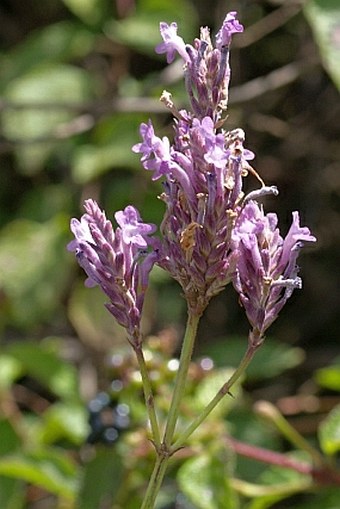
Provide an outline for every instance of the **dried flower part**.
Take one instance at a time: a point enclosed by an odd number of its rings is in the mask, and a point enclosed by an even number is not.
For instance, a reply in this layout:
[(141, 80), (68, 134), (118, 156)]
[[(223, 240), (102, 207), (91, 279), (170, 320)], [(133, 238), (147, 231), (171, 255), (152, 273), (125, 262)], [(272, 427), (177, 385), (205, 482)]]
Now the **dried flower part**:
[(68, 244), (68, 249), (75, 252), (78, 263), (84, 270), (88, 277), (85, 284), (90, 287), (98, 284), (110, 300), (106, 306), (119, 323), (127, 329), (129, 341), (136, 344), (141, 340), (140, 326), (141, 314), (150, 271), (158, 256), (158, 250), (157, 241), (149, 237), (156, 229), (154, 225), (142, 223), (139, 213), (132, 205), (114, 214), (119, 226), (114, 232), (112, 224), (101, 210), (94, 200), (86, 200), (84, 206), (86, 212), (80, 220), (73, 218), (71, 222), (71, 230), (76, 238)]
[(271, 325), (290, 296), (295, 288), (301, 288), (302, 282), (298, 275), (297, 257), (304, 242), (316, 242), (315, 238), (307, 227), (300, 227), (298, 212), (293, 212), (293, 222), (285, 238), (282, 237), (277, 226), (278, 220), (276, 214), (272, 213), (264, 214), (263, 209), (254, 201), (249, 201), (244, 207), (237, 220), (233, 234), (233, 240), (239, 253), (237, 268), (234, 279), (234, 286), (239, 294), (240, 301), (245, 309), (248, 319), (254, 330), (262, 337), (267, 328)]

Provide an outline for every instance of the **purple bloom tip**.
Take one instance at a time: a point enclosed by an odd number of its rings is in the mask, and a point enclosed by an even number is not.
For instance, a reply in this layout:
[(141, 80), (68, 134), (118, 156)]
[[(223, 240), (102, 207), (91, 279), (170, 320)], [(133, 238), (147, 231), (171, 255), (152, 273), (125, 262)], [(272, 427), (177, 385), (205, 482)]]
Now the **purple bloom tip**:
[(115, 213), (115, 218), (122, 230), (123, 240), (126, 244), (135, 244), (139, 248), (146, 248), (149, 244), (147, 236), (155, 232), (156, 226), (152, 224), (142, 223), (140, 215), (136, 208), (130, 205), (125, 208), (124, 211), (119, 211)]
[(234, 233), (234, 238), (236, 249), (239, 255), (234, 285), (239, 294), (251, 325), (263, 335), (265, 331), (277, 317), (280, 311), (295, 288), (301, 288), (302, 282), (298, 275), (298, 268), (296, 263), (299, 252), (304, 242), (316, 242), (315, 238), (307, 227), (300, 227), (298, 212), (293, 212), (293, 222), (285, 238), (281, 237), (277, 224), (277, 214), (264, 214), (263, 209), (254, 201), (250, 201), (244, 207), (238, 219)]
[(167, 63), (171, 63), (174, 59), (176, 50), (186, 63), (190, 61), (189, 55), (186, 50), (186, 46), (183, 39), (177, 35), (177, 23), (173, 22), (169, 25), (164, 22), (160, 22), (160, 32), (163, 39), (163, 43), (158, 44), (155, 49), (156, 53), (161, 54), (166, 52), (167, 58)]
[(236, 11), (230, 11), (226, 16), (224, 20), (221, 28), (216, 35), (216, 48), (220, 49), (225, 46), (229, 46), (233, 34), (243, 32), (244, 28), (242, 24), (236, 19), (237, 13)]

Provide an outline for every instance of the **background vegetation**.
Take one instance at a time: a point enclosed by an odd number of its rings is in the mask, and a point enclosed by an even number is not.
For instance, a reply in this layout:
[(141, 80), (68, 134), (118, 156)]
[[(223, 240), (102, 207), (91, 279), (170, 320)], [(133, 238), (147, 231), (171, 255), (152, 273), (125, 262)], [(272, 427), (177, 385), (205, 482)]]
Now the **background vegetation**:
[[(174, 465), (158, 508), (173, 507), (207, 509), (246, 507), (257, 509), (268, 507), (327, 508), (340, 506), (338, 488), (283, 500), (295, 490), (269, 498), (260, 493), (253, 501), (226, 479), (241, 478), (270, 484), (278, 481), (284, 475), (233, 454), (225, 444), (224, 455), (216, 454), (227, 432), (239, 439), (279, 451), (291, 450), (278, 431), (259, 420), (251, 405), (262, 398), (274, 403), (299, 431), (315, 444), (317, 433), (324, 453), (334, 458), (340, 447), (340, 360), (339, 356), (340, 263), (340, 123), (340, 7), (337, 0), (229, 0), (47, 0), (3, 0), (0, 9), (0, 114), (0, 334), (0, 507), (12, 509), (71, 508), (138, 508), (151, 465), (152, 449), (147, 440), (139, 377), (121, 331), (103, 307), (104, 298), (97, 289), (84, 289), (84, 278), (65, 246), (70, 239), (69, 218), (81, 215), (83, 199), (90, 197), (98, 200), (109, 216), (131, 202), (139, 208), (145, 221), (159, 224), (164, 206), (156, 197), (160, 190), (158, 183), (152, 183), (130, 147), (139, 140), (138, 124), (151, 116), (160, 133), (171, 135), (168, 115), (158, 99), (164, 87), (172, 92), (177, 105), (185, 105), (181, 64), (166, 65), (164, 59), (153, 52), (159, 40), (158, 21), (177, 21), (184, 39), (190, 43), (202, 25), (217, 29), (227, 11), (236, 10), (247, 31), (234, 39), (232, 55), (232, 87), (230, 93), (229, 128), (242, 127), (247, 134), (247, 147), (256, 153), (255, 167), (266, 182), (279, 186), (280, 197), (268, 200), (266, 207), (279, 213), (284, 231), (291, 222), (291, 211), (298, 210), (319, 241), (301, 260), (304, 289), (296, 293), (268, 337), (266, 347), (250, 369), (242, 395), (222, 409), (198, 435)], [(201, 326), (186, 404), (188, 417), (203, 404), (244, 350), (248, 324), (230, 288), (211, 303)], [(186, 313), (179, 287), (155, 270), (146, 305), (145, 334), (150, 336), (149, 362), (164, 412), (176, 364), (175, 359)], [(222, 487), (213, 502), (203, 497), (210, 485)]]

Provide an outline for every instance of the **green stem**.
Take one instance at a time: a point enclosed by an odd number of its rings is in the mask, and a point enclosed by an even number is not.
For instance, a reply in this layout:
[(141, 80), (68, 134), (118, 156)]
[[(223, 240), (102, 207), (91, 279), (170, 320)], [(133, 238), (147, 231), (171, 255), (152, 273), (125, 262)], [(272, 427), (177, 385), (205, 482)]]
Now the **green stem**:
[(159, 455), (156, 460), (155, 464), (143, 502), (141, 509), (154, 509), (154, 505), (164, 477), (168, 462), (170, 456), (161, 456)]
[(194, 343), (196, 336), (200, 316), (189, 313), (181, 353), (179, 367), (176, 378), (174, 390), (166, 425), (163, 441), (158, 448), (156, 446), (157, 456), (155, 464), (144, 499), (141, 509), (153, 509), (158, 494), (160, 490), (161, 486), (171, 454), (170, 449), (178, 418), (180, 404), (186, 387), (186, 380), (193, 350)]
[(173, 445), (171, 449), (174, 452), (183, 446), (186, 441), (197, 428), (204, 421), (226, 394), (228, 394), (231, 388), (235, 383), (243, 374), (254, 356), (257, 350), (262, 343), (261, 341), (256, 341), (256, 342), (249, 340), (247, 350), (238, 367), (230, 378), (221, 388), (199, 416), (195, 419), (193, 421), (181, 435)]
[(255, 405), (256, 411), (258, 414), (264, 417), (272, 423), (288, 441), (298, 449), (308, 452), (316, 465), (321, 466), (325, 464), (325, 461), (322, 455), (294, 428), (291, 425), (283, 416), (275, 406), (268, 402), (260, 401)]
[(178, 418), (179, 408), (183, 395), (185, 391), (187, 375), (192, 355), (194, 343), (196, 336), (200, 316), (196, 315), (192, 315), (189, 311), (186, 329), (181, 352), (179, 367), (176, 378), (174, 390), (166, 425), (163, 442), (165, 447), (170, 448)]
[(136, 355), (140, 370), (142, 379), (144, 395), (148, 414), (152, 432), (152, 436), (154, 444), (157, 450), (160, 447), (161, 443), (159, 427), (156, 413), (154, 403), (154, 398), (150, 380), (142, 348), (140, 344), (133, 346)]

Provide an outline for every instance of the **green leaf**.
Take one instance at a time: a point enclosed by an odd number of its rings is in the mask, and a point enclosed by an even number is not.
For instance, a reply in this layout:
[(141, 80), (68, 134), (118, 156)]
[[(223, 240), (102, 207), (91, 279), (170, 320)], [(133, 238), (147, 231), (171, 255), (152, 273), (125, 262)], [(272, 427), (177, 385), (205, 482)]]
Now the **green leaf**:
[(72, 402), (73, 403), (56, 403), (50, 406), (44, 413), (40, 422), (38, 435), (41, 442), (45, 444), (51, 444), (59, 441), (66, 440), (76, 445), (82, 445), (84, 442), (89, 432), (89, 427), (87, 421), (88, 416), (85, 408), (83, 405)]
[[(263, 421), (258, 418), (251, 409), (244, 405), (237, 405), (235, 409), (228, 414), (228, 429), (231, 435), (238, 440), (259, 447), (275, 450), (279, 450), (281, 445), (281, 439), (275, 431), (270, 426), (263, 426)], [(248, 457), (239, 455), (237, 458), (236, 469), (236, 475), (238, 478), (245, 479), (250, 482), (257, 482), (260, 474), (267, 468), (265, 464)]]
[(0, 419), (0, 434), (1, 438), (0, 445), (0, 456), (7, 454), (16, 450), (20, 447), (21, 443), (20, 439), (17, 434), (11, 422), (6, 419)]
[(21, 363), (23, 372), (37, 379), (43, 385), (47, 388), (54, 394), (66, 400), (74, 402), (79, 400), (78, 381), (76, 369), (61, 358), (42, 343), (39, 344), (35, 342), (27, 340), (10, 345), (6, 351)]
[(2, 65), (0, 71), (0, 83), (2, 91), (5, 85), (12, 82), (19, 77), (37, 67), (37, 65), (59, 63), (82, 58), (88, 54), (92, 49), (96, 39), (96, 35), (78, 23), (67, 21), (62, 21), (39, 29), (29, 34), (24, 41), (2, 55)]
[(340, 391), (340, 362), (339, 364), (335, 364), (324, 368), (318, 369), (315, 373), (314, 377), (316, 381), (321, 387), (332, 390), (336, 391)]
[(0, 357), (0, 387), (1, 391), (8, 390), (11, 386), (14, 381), (20, 376), (22, 371), (20, 363), (16, 359), (9, 355), (7, 355), (1, 352)]
[[(56, 144), (53, 138), (62, 124), (68, 122), (74, 117), (74, 113), (69, 111), (68, 107), (61, 108), (60, 103), (82, 104), (90, 98), (90, 78), (87, 72), (79, 68), (69, 65), (44, 65), (36, 68), (30, 72), (14, 80), (6, 89), (4, 93), (5, 100), (15, 104), (25, 104), (24, 108), (7, 108), (2, 114), (2, 126), (4, 135), (10, 140), (21, 142), (16, 149), (16, 154), (22, 172), (30, 174), (37, 172), (46, 161), (54, 149)], [(41, 102), (53, 104), (57, 102), (59, 106), (42, 108), (34, 105)], [(39, 142), (42, 137), (43, 141)]]
[[(13, 479), (0, 475), (0, 507), (8, 509), (20, 509), (23, 507), (24, 497), (24, 488), (23, 483), (15, 479)], [(1, 461), (1, 456), (18, 451), (21, 446), (21, 441), (14, 428), (11, 422), (5, 419), (0, 419), (0, 459)], [(0, 361), (5, 357), (10, 358), (7, 356), (1, 356)], [(2, 368), (0, 362), (0, 373), (2, 374)]]
[(25, 503), (25, 488), (24, 483), (20, 480), (10, 478), (2, 476), (0, 476), (0, 507), (6, 509), (22, 509), (25, 507), (27, 507)]
[(23, 217), (30, 220), (37, 221), (41, 223), (47, 221), (52, 220), (55, 216), (63, 213), (66, 214), (68, 210), (72, 211), (72, 208), (74, 197), (73, 191), (70, 186), (66, 187), (65, 183), (61, 184), (53, 184), (47, 185), (45, 181), (44, 185), (35, 185), (33, 189), (26, 190), (18, 211), (18, 217)]
[[(195, 411), (200, 412), (204, 410), (204, 409), (222, 387), (229, 379), (232, 375), (234, 371), (233, 369), (217, 369), (212, 373), (205, 377), (198, 386), (193, 401)], [(240, 380), (231, 388), (231, 393), (234, 397), (227, 395), (224, 397), (214, 410), (213, 413), (216, 417), (218, 415), (223, 416), (235, 403), (235, 397), (237, 400), (240, 390)]]
[(114, 450), (107, 450), (103, 449), (97, 451), (96, 455), (91, 461), (86, 464), (84, 474), (79, 492), (79, 499), (76, 507), (84, 509), (99, 509), (105, 501), (105, 505), (110, 506), (110, 502), (114, 501), (116, 495), (119, 490), (122, 480), (123, 469), (121, 461), (119, 457)]
[[(246, 371), (246, 378), (252, 380), (272, 378), (279, 375), (287, 369), (291, 369), (299, 365), (304, 359), (304, 353), (302, 349), (279, 342), (274, 339), (269, 337), (259, 349)], [(240, 337), (230, 337), (226, 338), (222, 338), (213, 344), (209, 344), (209, 348), (198, 353), (201, 355), (206, 355), (212, 358), (216, 366), (232, 366), (237, 367), (246, 350), (247, 344), (246, 338)]]
[(239, 507), (237, 497), (230, 485), (228, 467), (229, 459), (223, 450), (211, 452), (211, 455), (206, 454), (187, 460), (180, 468), (178, 472), (177, 479), (181, 490), (198, 509), (235, 509)]
[[(262, 473), (259, 479), (266, 485), (286, 485), (291, 484), (295, 486), (296, 485), (305, 481), (311, 481), (310, 476), (296, 471), (297, 470), (276, 466), (271, 466)], [(297, 451), (286, 454), (287, 457), (299, 461), (299, 460), (305, 463), (310, 462), (310, 458), (308, 453)]]
[(140, 123), (146, 119), (144, 115), (132, 113), (133, 114), (116, 114), (112, 117), (101, 122), (96, 128), (94, 132), (94, 144), (85, 144), (75, 148), (71, 162), (73, 179), (78, 184), (85, 184), (113, 168), (129, 167), (138, 164), (138, 158), (132, 152), (131, 147), (139, 141), (139, 137), (138, 132)]
[(309, 0), (304, 7), (304, 13), (312, 28), (314, 34), (315, 40), (318, 45), (325, 68), (331, 77), (338, 89), (340, 90), (340, 68), (339, 64), (340, 58), (340, 5), (338, 0)]
[[(196, 34), (192, 34), (192, 28), (196, 26), (197, 12), (189, 2), (184, 2), (181, 0), (164, 0), (161, 2), (152, 0), (149, 0), (138, 3), (136, 14), (119, 21), (114, 20), (110, 20), (105, 24), (104, 28), (106, 35), (114, 40), (148, 54), (153, 55), (158, 58), (155, 52), (155, 46), (162, 41), (159, 31), (159, 22), (164, 21), (168, 22), (177, 21), (179, 28), (179, 34), (187, 42), (192, 43), (192, 39)], [(165, 61), (164, 55), (162, 57)]]
[[(310, 476), (302, 474), (294, 470), (276, 466), (269, 466), (259, 477), (261, 484), (251, 484), (248, 496), (255, 497), (246, 507), (246, 509), (266, 509), (275, 506), (275, 504), (292, 496), (297, 493), (303, 493), (312, 487), (313, 481)], [(301, 461), (306, 462), (310, 459), (307, 454), (297, 451), (286, 455)]]
[(155, 14), (153, 16), (148, 14), (133, 17), (129, 17), (122, 21), (110, 20), (105, 25), (105, 34), (116, 42), (138, 49), (139, 52), (144, 52), (148, 54), (155, 54), (154, 49), (157, 44), (161, 41), (159, 33), (159, 15)]
[(0, 474), (11, 478), (20, 479), (42, 488), (49, 492), (67, 499), (74, 499), (77, 486), (77, 472), (75, 466), (67, 456), (61, 453), (54, 451), (44, 451), (34, 454), (14, 454), (6, 456), (0, 458)]
[(75, 288), (69, 301), (68, 316), (80, 339), (92, 348), (103, 351), (107, 351), (114, 346), (118, 347), (127, 345), (125, 329), (118, 324), (107, 310), (103, 304), (108, 300), (99, 287), (89, 288), (85, 287), (83, 282), (80, 282)]
[(103, 12), (103, 8), (105, 4), (102, 0), (63, 0), (63, 2), (68, 8), (74, 14), (79, 17), (82, 21), (91, 25), (97, 24), (100, 20), (102, 16)]
[(320, 425), (318, 434), (321, 448), (328, 455), (333, 455), (340, 451), (340, 404), (330, 412), (326, 418)]
[(0, 310), (0, 320), (15, 326), (27, 329), (50, 319), (60, 304), (60, 298), (64, 291), (67, 284), (73, 260), (65, 247), (69, 239), (68, 218), (64, 216), (57, 216), (44, 224), (26, 220), (14, 220), (0, 231), (0, 284), (5, 305)]

